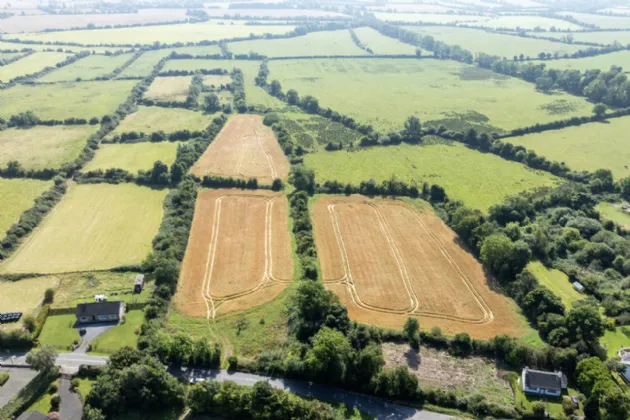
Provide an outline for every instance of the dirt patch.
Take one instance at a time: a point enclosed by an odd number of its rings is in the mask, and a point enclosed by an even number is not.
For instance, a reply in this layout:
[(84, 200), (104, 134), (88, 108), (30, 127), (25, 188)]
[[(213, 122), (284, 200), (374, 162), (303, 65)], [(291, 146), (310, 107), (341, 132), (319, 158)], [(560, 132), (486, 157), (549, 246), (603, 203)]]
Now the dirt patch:
[(292, 281), (293, 263), (287, 222), (288, 204), (284, 196), (266, 191), (214, 190), (200, 193), (197, 200), (194, 220), (175, 299), (175, 303), (179, 311), (187, 316), (214, 318), (218, 315), (250, 308), (272, 299), (279, 294)]
[(273, 131), (262, 123), (262, 117), (257, 115), (236, 115), (230, 119), (226, 125), (204, 153), (191, 169), (191, 173), (200, 177), (208, 175), (238, 178), (243, 179), (256, 178), (259, 182), (271, 184), (275, 178), (286, 179), (289, 172), (289, 165), (287, 160), (275, 138)]

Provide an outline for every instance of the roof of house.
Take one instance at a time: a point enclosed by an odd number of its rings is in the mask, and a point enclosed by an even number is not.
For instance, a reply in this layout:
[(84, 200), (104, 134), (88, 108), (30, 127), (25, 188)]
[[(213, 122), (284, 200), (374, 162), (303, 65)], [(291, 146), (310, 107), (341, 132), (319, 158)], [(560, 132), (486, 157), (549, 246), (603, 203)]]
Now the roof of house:
[(77, 305), (76, 312), (77, 317), (84, 316), (93, 316), (109, 314), (118, 314), (121, 306), (123, 302), (119, 301), (115, 301), (111, 302), (104, 302), (88, 303), (84, 303)]
[(540, 371), (536, 370), (526, 369), (525, 376), (525, 382), (528, 388), (539, 388), (557, 390), (562, 390), (562, 374), (555, 372), (548, 372)]
[(26, 412), (25, 412), (16, 419), (18, 420), (51, 420), (48, 416), (36, 411), (28, 411)]

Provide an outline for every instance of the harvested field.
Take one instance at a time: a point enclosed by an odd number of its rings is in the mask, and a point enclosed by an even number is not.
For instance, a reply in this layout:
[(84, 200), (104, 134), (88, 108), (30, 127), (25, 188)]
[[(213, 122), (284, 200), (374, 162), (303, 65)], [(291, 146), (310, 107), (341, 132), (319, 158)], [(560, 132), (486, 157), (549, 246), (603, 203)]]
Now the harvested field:
[(192, 76), (177, 76), (173, 77), (156, 77), (144, 96), (148, 99), (159, 101), (168, 101), (185, 102), (187, 97), (190, 85), (192, 80)]
[(488, 338), (500, 334), (514, 334), (519, 332), (521, 321), (509, 300), (493, 290), (479, 263), (463, 248), (458, 244), (456, 235), (428, 209), (421, 211), (402, 201), (384, 200), (371, 200), (361, 196), (346, 197), (320, 197), (312, 209), (317, 249), (319, 253), (323, 280), (327, 287), (337, 294), (348, 308), (350, 316), (357, 321), (388, 328), (400, 328), (409, 316), (417, 317), (424, 328), (437, 326), (452, 333), (463, 331), (480, 338)]
[(237, 115), (231, 118), (201, 157), (193, 166), (190, 172), (197, 176), (202, 177), (208, 175), (247, 179), (256, 178), (259, 182), (271, 184), (275, 178), (285, 179), (288, 175), (289, 165), (287, 160), (275, 138), (273, 131), (262, 123), (262, 117), (257, 115)]
[(288, 204), (283, 195), (266, 191), (209, 190), (200, 193), (197, 200), (193, 224), (175, 298), (178, 311), (188, 316), (214, 318), (220, 314), (247, 309), (273, 299), (293, 280), (293, 263), (290, 237), (287, 223), (288, 215)]

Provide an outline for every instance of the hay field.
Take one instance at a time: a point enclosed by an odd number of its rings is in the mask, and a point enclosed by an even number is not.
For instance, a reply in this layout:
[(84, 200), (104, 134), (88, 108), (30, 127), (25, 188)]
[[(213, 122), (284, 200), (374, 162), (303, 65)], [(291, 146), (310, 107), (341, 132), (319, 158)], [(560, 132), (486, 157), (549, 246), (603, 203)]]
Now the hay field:
[(18, 77), (32, 74), (40, 71), (47, 67), (55, 67), (56, 64), (65, 60), (69, 55), (65, 53), (51, 52), (37, 52), (8, 65), (0, 67), (0, 81), (7, 83), (13, 79)]
[(499, 334), (519, 335), (521, 325), (514, 304), (488, 284), (494, 280), (486, 278), (482, 266), (456, 242), (457, 237), (441, 220), (428, 209), (420, 210), (401, 201), (387, 200), (371, 200), (361, 196), (344, 197), (324, 196), (317, 199), (312, 209), (315, 236), (322, 272), (322, 280), (330, 290), (336, 293), (347, 307), (351, 318), (360, 322), (387, 328), (400, 328), (409, 316), (417, 317), (425, 328), (436, 325), (448, 332), (466, 332), (477, 337), (489, 338)]
[(14, 281), (0, 281), (0, 313), (11, 312), (22, 312), (26, 315), (36, 315), (44, 299), (44, 293), (49, 287), (54, 289), (59, 285), (59, 280), (54, 277), (37, 277)]
[(167, 193), (166, 189), (159, 191), (130, 184), (111, 185), (103, 184), (94, 185), (73, 185), (70, 190), (63, 199), (13, 255), (0, 266), (1, 271), (16, 273), (57, 273), (104, 269), (140, 263), (151, 250), (151, 242), (158, 230), (163, 214), (163, 201)]
[(611, 53), (591, 57), (587, 57), (576, 59), (564, 59), (548, 61), (536, 61), (536, 63), (544, 63), (548, 69), (549, 68), (564, 70), (578, 70), (584, 72), (588, 70), (598, 69), (603, 71), (607, 71), (613, 66), (620, 66), (627, 72), (630, 68), (630, 51), (624, 50)]
[(419, 22), (441, 24), (446, 24), (463, 23), (470, 24), (474, 22), (487, 20), (488, 18), (484, 16), (451, 14), (431, 14), (409, 13), (374, 12), (376, 19), (393, 22), (410, 22), (414, 23)]
[(114, 135), (133, 131), (148, 134), (159, 131), (170, 133), (180, 130), (202, 131), (210, 125), (214, 115), (205, 115), (200, 112), (196, 112), (180, 108), (167, 108), (155, 106), (151, 107), (139, 106), (137, 111), (125, 117), (111, 134)]
[(168, 101), (185, 102), (188, 95), (188, 93), (193, 76), (176, 76), (172, 77), (156, 77), (145, 94), (145, 98), (158, 101)]
[(594, 14), (567, 12), (562, 12), (561, 15), (570, 16), (581, 22), (588, 24), (595, 25), (602, 29), (630, 29), (630, 17), (610, 16), (606, 16)]
[(83, 173), (100, 169), (104, 170), (112, 168), (121, 168), (134, 174), (141, 170), (150, 170), (156, 161), (161, 161), (170, 167), (175, 161), (177, 149), (179, 142), (164, 141), (159, 143), (143, 142), (128, 144), (102, 144), (92, 160), (82, 169)]
[(314, 32), (303, 36), (281, 39), (257, 40), (236, 42), (228, 44), (228, 49), (235, 54), (248, 54), (252, 51), (268, 57), (279, 57), (308, 56), (369, 55), (368, 53), (357, 46), (353, 41), (348, 30), (340, 30), (336, 31), (330, 31)]
[[(554, 54), (558, 52), (561, 56), (572, 53), (584, 48), (583, 46), (566, 44), (545, 40), (520, 37), (485, 31), (486, 30), (452, 27), (429, 26), (421, 27), (408, 25), (405, 29), (424, 35), (429, 35), (450, 45), (458, 45), (474, 53), (485, 53), (511, 59), (522, 54), (526, 57), (536, 58), (542, 52)], [(557, 63), (553, 61), (548, 64)]]
[(592, 171), (603, 168), (612, 170), (614, 176), (618, 179), (630, 175), (630, 171), (626, 168), (630, 163), (630, 147), (626, 139), (627, 134), (630, 129), (630, 118), (624, 117), (620, 118), (614, 118), (604, 123), (591, 123), (576, 127), (568, 127), (561, 130), (556, 130), (505, 139), (505, 141), (515, 144), (522, 145), (549, 159), (564, 162), (573, 170), (585, 170)]
[(20, 85), (0, 91), (0, 110), (4, 116), (8, 116), (31, 110), (37, 114), (41, 119), (58, 119), (62, 120), (71, 117), (89, 119), (93, 117), (99, 118), (115, 111), (118, 106), (126, 100), (136, 82), (132, 80), (124, 80), (120, 81), (100, 81), (73, 83), (64, 83), (34, 86)]
[(171, 50), (157, 50), (155, 51), (149, 51), (145, 52), (128, 67), (124, 71), (119, 74), (117, 78), (134, 77), (145, 77), (151, 74), (156, 64), (164, 57), (168, 56), (171, 52)]
[(98, 126), (87, 125), (65, 126), (43, 126), (39, 125), (29, 129), (8, 129), (0, 132), (0, 166), (5, 166), (8, 162), (18, 160), (25, 169), (43, 169), (47, 168), (56, 169), (60, 167), (65, 163), (72, 161), (78, 157), (85, 146), (89, 136), (98, 130)]
[(187, 316), (210, 318), (233, 311), (242, 311), (271, 300), (280, 294), (293, 279), (293, 260), (288, 225), (288, 203), (284, 196), (266, 191), (217, 190), (208, 190), (200, 193), (197, 200), (193, 224), (174, 300), (177, 310)]
[(584, 99), (561, 93), (546, 95), (535, 91), (533, 84), (476, 67), (446, 60), (368, 59), (292, 60), (271, 61), (269, 65), (270, 73), (269, 80), (279, 79), (285, 92), (292, 88), (297, 90), (301, 97), (312, 95), (319, 100), (320, 106), (327, 107), (353, 118), (358, 122), (371, 124), (376, 129), (383, 132), (401, 129), (406, 118), (411, 115), (418, 115), (423, 123), (437, 127), (441, 125), (459, 132), (472, 127), (481, 132), (497, 132), (565, 118), (592, 114), (592, 105)]
[[(374, 178), (379, 183), (394, 176), (398, 179), (410, 183), (416, 183), (421, 186), (423, 182), (440, 185), (445, 188), (451, 198), (463, 201), (469, 207), (486, 211), (493, 205), (501, 203), (509, 196), (539, 187), (556, 185), (560, 180), (545, 172), (532, 170), (521, 164), (507, 161), (495, 155), (481, 153), (467, 148), (460, 143), (411, 146), (403, 144), (399, 146), (376, 147), (356, 152), (348, 152), (344, 151), (312, 154), (305, 155), (304, 159), (307, 166), (315, 170), (317, 181), (336, 180), (345, 183), (357, 184)], [(431, 142), (426, 137), (425, 142)]]
[(271, 184), (275, 178), (286, 179), (289, 172), (289, 164), (279, 145), (271, 128), (263, 125), (261, 116), (241, 114), (231, 117), (216, 138), (189, 171), (199, 177), (210, 175), (245, 179), (256, 178), (260, 183)]
[(0, 203), (2, 203), (2, 211), (0, 211), (0, 238), (4, 238), (6, 232), (14, 223), (18, 222), (22, 213), (34, 205), (34, 200), (47, 190), (52, 186), (52, 182), (27, 179), (8, 179), (0, 178)]
[(268, 33), (275, 34), (284, 34), (292, 31), (295, 27), (291, 25), (245, 25), (245, 21), (209, 21), (207, 22), (124, 28), (58, 32), (14, 34), (13, 38), (24, 40), (32, 40), (48, 42), (75, 42), (85, 45), (111, 44), (120, 45), (140, 44), (151, 45), (155, 42), (170, 44), (181, 42), (198, 42), (206, 40), (213, 41), (232, 38), (248, 38), (250, 34), (261, 35)]
[(134, 54), (128, 53), (115, 56), (93, 55), (83, 58), (69, 65), (52, 72), (38, 79), (39, 82), (55, 82), (74, 81), (78, 79), (88, 80), (106, 76), (112, 73), (113, 71), (127, 62)]
[(402, 54), (415, 55), (416, 51), (416, 48), (408, 44), (402, 42), (394, 38), (386, 36), (371, 28), (367, 27), (359, 28), (353, 30), (361, 42), (372, 50), (377, 55), (385, 55)]
[(568, 276), (562, 271), (555, 269), (549, 269), (540, 262), (536, 261), (528, 264), (526, 268), (536, 279), (540, 285), (545, 286), (561, 299), (567, 310), (571, 309), (573, 303), (584, 298), (586, 296), (581, 294), (573, 288)]

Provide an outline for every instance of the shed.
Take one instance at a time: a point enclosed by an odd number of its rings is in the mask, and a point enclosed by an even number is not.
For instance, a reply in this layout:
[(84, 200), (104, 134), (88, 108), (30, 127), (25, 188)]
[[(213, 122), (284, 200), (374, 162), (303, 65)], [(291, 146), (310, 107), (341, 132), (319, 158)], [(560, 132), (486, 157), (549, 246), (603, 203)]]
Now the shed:
[(583, 293), (585, 289), (583, 285), (577, 281), (576, 281), (572, 283), (574, 289), (579, 292), (582, 293)]
[(142, 274), (140, 274), (136, 276), (134, 283), (134, 287), (133, 292), (136, 293), (140, 293), (143, 291), (145, 283), (145, 276)]
[(76, 313), (77, 322), (83, 324), (88, 323), (120, 321), (123, 317), (125, 312), (125, 306), (124, 302), (118, 301), (112, 302), (83, 303), (78, 305), (77, 304)]

